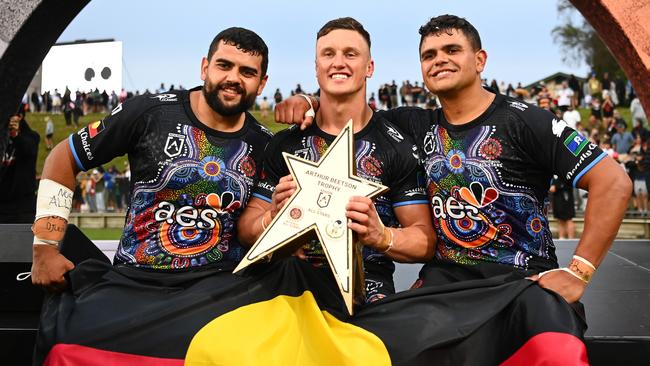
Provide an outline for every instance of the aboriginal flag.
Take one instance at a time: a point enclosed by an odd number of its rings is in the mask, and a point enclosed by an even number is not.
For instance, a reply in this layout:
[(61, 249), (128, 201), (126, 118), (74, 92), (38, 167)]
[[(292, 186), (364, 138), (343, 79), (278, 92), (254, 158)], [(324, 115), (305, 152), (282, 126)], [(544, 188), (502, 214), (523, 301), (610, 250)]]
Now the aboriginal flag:
[[(582, 338), (585, 326), (577, 312), (556, 295), (548, 293), (523, 277), (525, 273), (504, 272), (499, 266), (462, 266), (445, 262), (431, 263), (423, 268), (418, 287), (359, 308), (352, 318), (348, 315), (337, 286), (329, 271), (291, 257), (254, 267), (244, 276), (236, 276), (222, 269), (207, 268), (175, 273), (162, 273), (112, 265), (105, 259), (91, 259), (80, 262), (69, 275), (69, 291), (49, 297), (44, 303), (34, 362), (50, 366), (75, 365), (305, 365), (458, 365), (533, 364), (539, 359), (541, 364), (549, 354), (567, 364), (586, 364), (586, 352)], [(91, 244), (80, 234), (66, 236), (65, 241), (76, 240), (75, 246)]]

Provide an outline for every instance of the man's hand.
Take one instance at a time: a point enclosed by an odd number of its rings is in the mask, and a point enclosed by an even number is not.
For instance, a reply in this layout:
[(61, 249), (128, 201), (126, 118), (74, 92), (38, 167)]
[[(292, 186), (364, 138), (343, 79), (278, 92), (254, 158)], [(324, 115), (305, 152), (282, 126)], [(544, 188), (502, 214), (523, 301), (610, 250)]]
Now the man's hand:
[[(310, 108), (309, 104), (303, 97), (295, 95), (275, 105), (275, 121), (279, 123), (290, 124), (296, 124), (300, 125), (300, 129), (304, 130), (312, 124), (314, 117), (305, 116), (305, 114)], [(318, 110), (318, 103), (314, 103), (315, 99), (311, 98), (314, 105), (314, 109)]]
[(291, 175), (285, 175), (287, 176), (281, 177), (272, 195), (272, 199), (270, 211), (271, 213), (271, 220), (277, 215), (280, 210), (285, 204), (287, 200), (296, 190), (297, 186), (293, 179)]
[(544, 274), (541, 278), (537, 275), (531, 276), (530, 279), (537, 282), (541, 287), (552, 291), (560, 295), (569, 303), (573, 303), (579, 301), (585, 291), (587, 284), (579, 279), (564, 271), (558, 270)]
[(364, 245), (379, 251), (383, 251), (387, 248), (381, 248), (384, 238), (384, 226), (381, 221), (374, 205), (371, 199), (367, 197), (353, 196), (350, 199), (346, 207), (346, 216), (352, 221), (347, 224), (349, 228), (356, 232), (361, 243)]
[(61, 292), (66, 288), (67, 284), (64, 278), (64, 274), (68, 272), (74, 268), (74, 264), (62, 255), (61, 255), (56, 247), (48, 245), (33, 245), (33, 260), (31, 272), (32, 284), (44, 287), (51, 292)]

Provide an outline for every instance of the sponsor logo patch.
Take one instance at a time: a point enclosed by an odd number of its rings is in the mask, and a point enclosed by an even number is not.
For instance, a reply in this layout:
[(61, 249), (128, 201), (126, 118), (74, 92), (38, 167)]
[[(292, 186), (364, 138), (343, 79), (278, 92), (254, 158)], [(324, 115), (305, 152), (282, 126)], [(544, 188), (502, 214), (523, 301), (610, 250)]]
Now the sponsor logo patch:
[(97, 121), (92, 123), (88, 125), (88, 130), (89, 136), (91, 139), (98, 135), (100, 132), (104, 130), (104, 126), (103, 121)]
[(565, 138), (564, 144), (567, 148), (573, 155), (577, 157), (589, 142), (587, 139), (577, 132), (573, 131), (566, 140)]

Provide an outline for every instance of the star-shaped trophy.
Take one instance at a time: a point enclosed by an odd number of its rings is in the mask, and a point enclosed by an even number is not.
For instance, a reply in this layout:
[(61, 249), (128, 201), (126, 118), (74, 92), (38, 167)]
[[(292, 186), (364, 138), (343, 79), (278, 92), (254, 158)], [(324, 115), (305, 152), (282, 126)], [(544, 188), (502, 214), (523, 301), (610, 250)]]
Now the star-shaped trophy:
[(251, 264), (264, 259), (270, 254), (286, 246), (299, 242), (315, 232), (321, 244), (349, 312), (352, 314), (355, 269), (353, 256), (355, 245), (353, 231), (347, 227), (346, 206), (351, 196), (364, 196), (373, 198), (388, 190), (385, 186), (355, 176), (353, 132), (352, 120), (350, 120), (317, 163), (286, 153), (282, 155), (298, 188), (254, 244), (234, 271), (238, 272)]

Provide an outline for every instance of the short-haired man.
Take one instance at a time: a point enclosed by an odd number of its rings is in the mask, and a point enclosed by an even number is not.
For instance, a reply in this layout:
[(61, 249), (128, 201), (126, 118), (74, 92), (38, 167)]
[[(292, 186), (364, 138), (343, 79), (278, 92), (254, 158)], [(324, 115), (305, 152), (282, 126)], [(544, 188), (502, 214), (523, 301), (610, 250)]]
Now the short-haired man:
[[(418, 182), (418, 160), (413, 154), (413, 141), (402, 134), (399, 128), (372, 112), (366, 101), (366, 79), (372, 76), (374, 65), (370, 52), (370, 36), (360, 23), (351, 18), (339, 18), (326, 23), (318, 32), (316, 46), (316, 72), (320, 90), (320, 107), (313, 125), (303, 131), (295, 127), (279, 133), (270, 142), (265, 154), (264, 171), (265, 178), (260, 181), (240, 221), (239, 232), (241, 241), (252, 244), (295, 190), (296, 184), (292, 181), (281, 152), (288, 152), (316, 162), (348, 121), (352, 118), (355, 137), (356, 163), (357, 173), (360, 177), (380, 183), (391, 188), (388, 193), (377, 198), (374, 203), (367, 197), (353, 197), (348, 204), (346, 215), (351, 221), (348, 226), (357, 233), (361, 243), (365, 246), (363, 252), (366, 286), (366, 302), (377, 300), (395, 292), (393, 281), (394, 260), (406, 262), (427, 260), (433, 255), (435, 240), (425, 193)], [(318, 242), (312, 242), (303, 247), (305, 258), (318, 257), (317, 264), (326, 264)]]
[[(192, 301), (182, 290), (198, 279), (214, 273), (225, 282), (237, 280), (230, 273), (245, 253), (236, 236), (236, 222), (248, 200), (260, 170), (263, 151), (271, 136), (247, 111), (261, 93), (267, 80), (268, 50), (263, 40), (251, 30), (231, 27), (218, 34), (211, 43), (207, 56), (201, 60), (201, 78), (205, 84), (188, 91), (169, 91), (162, 94), (139, 96), (119, 105), (103, 120), (90, 124), (54, 148), (46, 161), (39, 190), (36, 220), (33, 227), (34, 235), (32, 283), (54, 290), (63, 290), (66, 286), (64, 275), (76, 266), (58, 250), (65, 230), (77, 172), (95, 168), (117, 156), (128, 154), (131, 170), (131, 201), (113, 267), (86, 261), (76, 267), (69, 289), (44, 307), (43, 316), (57, 326), (41, 328), (41, 352), (55, 344), (88, 341), (107, 349), (121, 342), (119, 336), (106, 336), (108, 326), (127, 326), (134, 321), (146, 321), (146, 313), (174, 308), (167, 301)], [(172, 342), (188, 342), (192, 334), (176, 333)], [(121, 335), (125, 337), (138, 337), (133, 329)], [(116, 307), (101, 300), (108, 297), (116, 300)], [(64, 248), (65, 253), (74, 253), (76, 248)], [(173, 352), (161, 345), (161, 352)], [(88, 314), (97, 314), (89, 323)], [(171, 313), (166, 318), (179, 317)]]
[[(384, 112), (387, 119), (398, 123), (413, 136), (422, 153), (428, 181), (428, 190), (438, 241), (435, 260), (425, 265), (418, 284), (426, 286), (501, 273), (513, 273), (515, 278), (533, 274), (539, 286), (560, 295), (570, 304), (580, 299), (592, 274), (604, 258), (618, 230), (631, 193), (631, 182), (618, 165), (597, 147), (552, 114), (539, 108), (502, 95), (496, 95), (481, 86), (481, 75), (488, 57), (476, 29), (467, 20), (451, 15), (443, 15), (432, 19), (420, 29), (421, 38), (419, 50), (422, 75), (427, 88), (439, 98), (442, 108), (435, 111), (425, 111), (415, 108), (400, 109)], [(559, 269), (546, 213), (546, 197), (553, 174), (589, 192), (584, 229), (573, 259), (567, 267)], [(569, 308), (533, 287), (517, 298), (510, 308), (518, 311), (491, 321), (493, 325), (501, 319), (509, 319), (503, 334), (521, 333), (524, 324), (550, 329), (551, 319), (569, 319), (565, 329), (585, 329), (584, 322)], [(565, 353), (541, 348), (537, 351), (545, 357), (557, 357), (554, 361), (575, 364), (585, 355), (584, 344), (579, 351)], [(284, 105), (295, 116), (301, 116), (306, 106), (297, 98), (292, 105)], [(480, 352), (475, 360), (485, 363), (502, 362), (497, 359), (507, 354), (497, 353), (493, 361)], [(283, 108), (275, 114), (288, 122), (298, 118), (289, 118)], [(440, 276), (451, 267), (463, 276)], [(520, 318), (524, 313), (536, 317)], [(561, 342), (576, 338), (570, 335)], [(466, 341), (462, 347), (472, 347)], [(549, 313), (563, 310), (563, 314)]]

